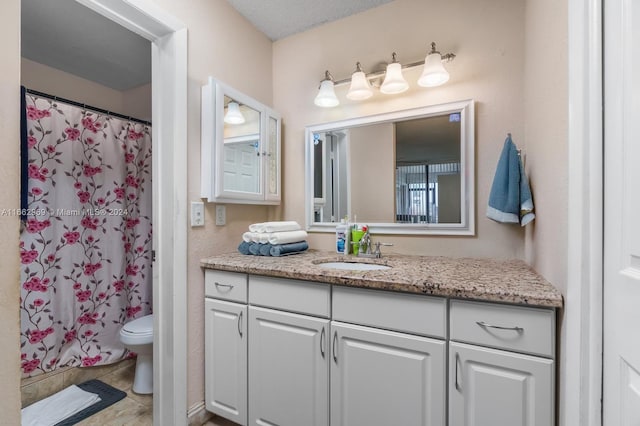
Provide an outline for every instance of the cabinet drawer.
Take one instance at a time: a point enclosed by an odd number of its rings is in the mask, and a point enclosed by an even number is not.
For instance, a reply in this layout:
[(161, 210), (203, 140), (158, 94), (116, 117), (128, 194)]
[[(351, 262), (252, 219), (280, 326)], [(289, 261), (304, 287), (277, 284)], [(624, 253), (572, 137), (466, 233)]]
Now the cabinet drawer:
[(333, 290), (333, 319), (339, 321), (428, 336), (446, 338), (446, 299), (421, 295), (335, 286)]
[(513, 306), (479, 302), (452, 300), (450, 304), (450, 339), (457, 341), (487, 346), (554, 358), (555, 354), (555, 310), (547, 309)]
[(205, 296), (246, 303), (247, 301), (247, 275), (242, 273), (231, 272), (211, 270), (205, 270)]
[(330, 314), (330, 288), (329, 284), (315, 283), (299, 280), (250, 275), (249, 280), (250, 285), (249, 296), (249, 303), (254, 305), (317, 316), (329, 318)]

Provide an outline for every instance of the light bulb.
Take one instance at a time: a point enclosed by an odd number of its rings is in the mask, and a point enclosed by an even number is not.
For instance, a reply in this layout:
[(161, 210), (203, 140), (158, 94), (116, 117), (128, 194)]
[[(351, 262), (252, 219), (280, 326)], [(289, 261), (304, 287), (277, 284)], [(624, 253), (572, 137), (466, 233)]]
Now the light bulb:
[(245, 122), (245, 118), (244, 117), (239, 109), (239, 104), (235, 102), (230, 102), (227, 106), (227, 112), (224, 117), (224, 122), (230, 124), (241, 124)]
[(380, 91), (385, 94), (394, 94), (401, 93), (407, 90), (409, 86), (402, 74), (402, 69), (401, 64), (396, 61), (396, 55), (397, 54), (393, 53), (393, 62), (387, 65), (386, 74), (383, 82), (380, 88)]
[(321, 107), (333, 107), (339, 105), (339, 101), (335, 94), (334, 87), (334, 83), (329, 71), (325, 71), (325, 79), (321, 82), (319, 91), (317, 95), (314, 100), (314, 104)]
[(365, 74), (362, 70), (360, 63), (358, 62), (356, 66), (356, 71), (352, 75), (350, 88), (347, 94), (347, 98), (351, 100), (364, 100), (370, 98), (373, 94), (371, 87), (367, 78)]
[(444, 67), (442, 63), (441, 53), (435, 50), (435, 43), (432, 43), (432, 49), (426, 57), (423, 72), (418, 80), (418, 84), (423, 87), (433, 87), (441, 85), (445, 83), (449, 80), (449, 74)]

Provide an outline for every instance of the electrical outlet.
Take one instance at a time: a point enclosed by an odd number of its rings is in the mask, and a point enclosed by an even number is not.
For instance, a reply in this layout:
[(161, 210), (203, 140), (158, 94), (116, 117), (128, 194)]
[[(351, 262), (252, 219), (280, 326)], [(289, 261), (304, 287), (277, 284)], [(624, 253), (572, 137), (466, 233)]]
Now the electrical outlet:
[(191, 227), (195, 227), (204, 226), (204, 202), (191, 202)]
[(226, 224), (226, 206), (224, 205), (216, 205), (216, 217), (215, 224), (219, 226), (222, 226)]

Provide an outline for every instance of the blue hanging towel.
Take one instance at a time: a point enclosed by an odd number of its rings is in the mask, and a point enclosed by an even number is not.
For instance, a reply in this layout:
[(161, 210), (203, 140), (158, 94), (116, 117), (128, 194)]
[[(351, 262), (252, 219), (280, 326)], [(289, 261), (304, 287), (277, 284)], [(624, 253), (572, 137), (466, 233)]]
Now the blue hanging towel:
[(490, 194), (487, 211), (487, 217), (500, 223), (520, 223), (523, 227), (535, 218), (533, 211), (534, 208), (529, 183), (516, 147), (511, 138), (511, 134), (508, 134), (499, 160)]

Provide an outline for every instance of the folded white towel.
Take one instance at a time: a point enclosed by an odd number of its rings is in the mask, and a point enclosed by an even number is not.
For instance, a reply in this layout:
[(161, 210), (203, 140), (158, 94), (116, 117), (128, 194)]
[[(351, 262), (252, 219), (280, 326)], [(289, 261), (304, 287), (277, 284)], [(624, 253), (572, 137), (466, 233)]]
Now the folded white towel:
[(302, 230), (301, 226), (295, 221), (280, 221), (278, 222), (268, 222), (264, 224), (264, 232), (276, 232), (293, 231)]
[(302, 230), (295, 231), (276, 232), (268, 234), (269, 236), (268, 243), (273, 244), (282, 244), (293, 243), (302, 241), (306, 240), (308, 235), (306, 231)]
[(264, 244), (268, 243), (269, 237), (271, 235), (270, 233), (252, 232), (245, 232), (243, 235), (243, 241), (247, 242), (251, 242)]
[(295, 221), (273, 221), (271, 222), (267, 222), (251, 224), (249, 227), (250, 232), (268, 233), (275, 232), (294, 231), (302, 229), (300, 225)]
[(252, 232), (262, 232), (261, 230), (265, 229), (264, 228), (264, 223), (255, 223), (250, 225), (249, 226), (249, 231)]
[(85, 391), (74, 385), (72, 385), (51, 396), (26, 407), (21, 410), (22, 418), (22, 426), (52, 426), (92, 405), (102, 399), (96, 394)]

